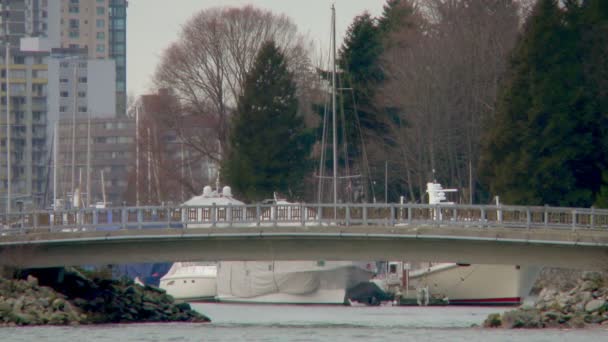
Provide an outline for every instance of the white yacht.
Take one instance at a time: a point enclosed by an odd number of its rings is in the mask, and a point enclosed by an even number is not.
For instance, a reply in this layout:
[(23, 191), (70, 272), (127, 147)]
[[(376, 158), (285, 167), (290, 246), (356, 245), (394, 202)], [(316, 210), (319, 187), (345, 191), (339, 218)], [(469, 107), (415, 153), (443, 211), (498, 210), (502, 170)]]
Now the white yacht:
[[(427, 305), (435, 299), (435, 303), (457, 305), (520, 305), (528, 295), (540, 271), (540, 267), (512, 265), (494, 265), (450, 263), (428, 263), (424, 265), (420, 264), (416, 267), (404, 262), (392, 261), (387, 264), (387, 269), (378, 277), (372, 281), (380, 290), (392, 294), (401, 299), (401, 303)], [(445, 193), (458, 191), (454, 189), (443, 189), (438, 182), (429, 182), (426, 187), (429, 198), (429, 204), (438, 204), (449, 205), (454, 203), (446, 201)], [(441, 220), (441, 213), (433, 211), (432, 216)]]
[[(217, 294), (216, 280), (217, 274), (217, 263), (209, 262), (174, 262), (167, 274), (160, 279), (160, 288), (165, 290), (169, 295), (173, 296), (176, 300), (193, 302), (198, 301), (210, 301), (214, 300)], [(233, 198), (230, 187), (225, 186), (221, 192), (215, 191), (209, 186), (205, 186), (202, 195), (194, 197), (187, 201), (183, 205), (184, 211), (188, 211), (190, 207), (199, 207), (199, 208), (193, 208), (194, 213), (184, 213), (188, 215), (194, 214), (198, 218), (204, 217), (209, 209), (202, 208), (199, 206), (226, 205), (244, 205), (244, 203)], [(209, 224), (188, 223), (186, 228), (200, 228), (209, 227)]]
[(409, 264), (401, 262), (389, 262), (388, 267), (388, 272), (382, 277), (372, 280), (377, 285), (385, 291), (394, 293), (400, 300), (401, 304), (426, 305), (436, 303), (455, 305), (494, 305), (499, 306), (520, 305), (529, 294), (541, 268), (532, 266), (467, 264), (445, 263), (430, 264), (425, 267), (419, 267), (409, 270)]
[(166, 275), (161, 278), (160, 283), (160, 288), (164, 289), (169, 295), (173, 296), (176, 300), (192, 302), (203, 301), (213, 301), (217, 293), (216, 288), (217, 265), (213, 263), (185, 262), (174, 262)]

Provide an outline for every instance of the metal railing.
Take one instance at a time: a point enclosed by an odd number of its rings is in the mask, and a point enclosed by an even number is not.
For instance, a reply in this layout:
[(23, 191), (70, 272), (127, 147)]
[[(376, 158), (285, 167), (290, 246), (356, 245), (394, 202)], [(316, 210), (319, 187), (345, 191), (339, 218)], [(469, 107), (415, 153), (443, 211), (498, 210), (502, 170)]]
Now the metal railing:
[(189, 207), (149, 207), (90, 208), (66, 210), (25, 212), (0, 215), (0, 236), (6, 235), (41, 232), (115, 231), (120, 230), (158, 228), (186, 229), (224, 227), (261, 227), (284, 226), (302, 227), (311, 226), (400, 226), (417, 225), (471, 227), (489, 228), (494, 227), (508, 227), (530, 229), (544, 228), (549, 229), (608, 229), (608, 210), (591, 208), (541, 207), (473, 205), (379, 204), (313, 204), (303, 203), (299, 204), (277, 205), (263, 204), (238, 206), (232, 205), (220, 205)]

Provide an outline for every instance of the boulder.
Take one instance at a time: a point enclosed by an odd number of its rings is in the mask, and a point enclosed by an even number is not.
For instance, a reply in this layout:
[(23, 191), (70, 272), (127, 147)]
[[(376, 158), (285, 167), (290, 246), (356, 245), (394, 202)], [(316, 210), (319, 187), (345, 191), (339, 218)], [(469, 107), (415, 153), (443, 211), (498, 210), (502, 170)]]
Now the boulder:
[(501, 315), (497, 313), (494, 313), (489, 315), (483, 323), (484, 328), (485, 327), (492, 328), (500, 327), (502, 324)]
[(590, 301), (585, 305), (585, 311), (589, 313), (593, 312), (598, 311), (603, 308), (606, 304), (606, 300), (602, 299), (594, 299)]

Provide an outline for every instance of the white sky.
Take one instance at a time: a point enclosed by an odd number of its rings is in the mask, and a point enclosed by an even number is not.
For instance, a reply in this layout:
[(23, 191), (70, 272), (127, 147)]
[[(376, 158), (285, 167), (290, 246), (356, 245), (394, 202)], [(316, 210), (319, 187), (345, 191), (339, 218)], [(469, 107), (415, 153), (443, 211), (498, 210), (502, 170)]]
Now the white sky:
[(331, 4), (335, 3), (337, 13), (336, 18), (337, 43), (341, 44), (342, 38), (353, 18), (366, 10), (374, 16), (381, 14), (385, 0), (129, 0), (127, 16), (127, 86), (129, 94), (138, 95), (146, 93), (151, 86), (151, 79), (162, 52), (170, 43), (176, 40), (183, 24), (189, 20), (193, 14), (203, 9), (218, 6), (240, 6), (249, 4), (275, 12), (285, 14), (293, 20), (301, 33), (307, 34), (322, 47), (328, 46), (330, 32), (331, 10)]

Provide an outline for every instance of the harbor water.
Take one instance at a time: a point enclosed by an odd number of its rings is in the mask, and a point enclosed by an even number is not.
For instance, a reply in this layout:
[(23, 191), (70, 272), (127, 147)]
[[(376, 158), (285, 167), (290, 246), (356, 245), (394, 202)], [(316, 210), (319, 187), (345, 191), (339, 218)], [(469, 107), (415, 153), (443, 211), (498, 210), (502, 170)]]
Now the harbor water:
[(539, 330), (516, 330), (486, 329), (472, 326), (480, 325), (489, 313), (506, 311), (510, 308), (448, 307), (393, 307), (293, 306), (218, 304), (193, 304), (194, 308), (209, 316), (214, 321), (209, 324), (187, 324), (183, 323), (110, 325), (70, 327), (30, 327), (0, 328), (0, 341), (109, 341), (113, 342), (124, 341), (284, 341), (288, 342), (305, 341), (466, 341), (599, 341), (608, 339), (608, 327), (574, 330), (543, 329)]

